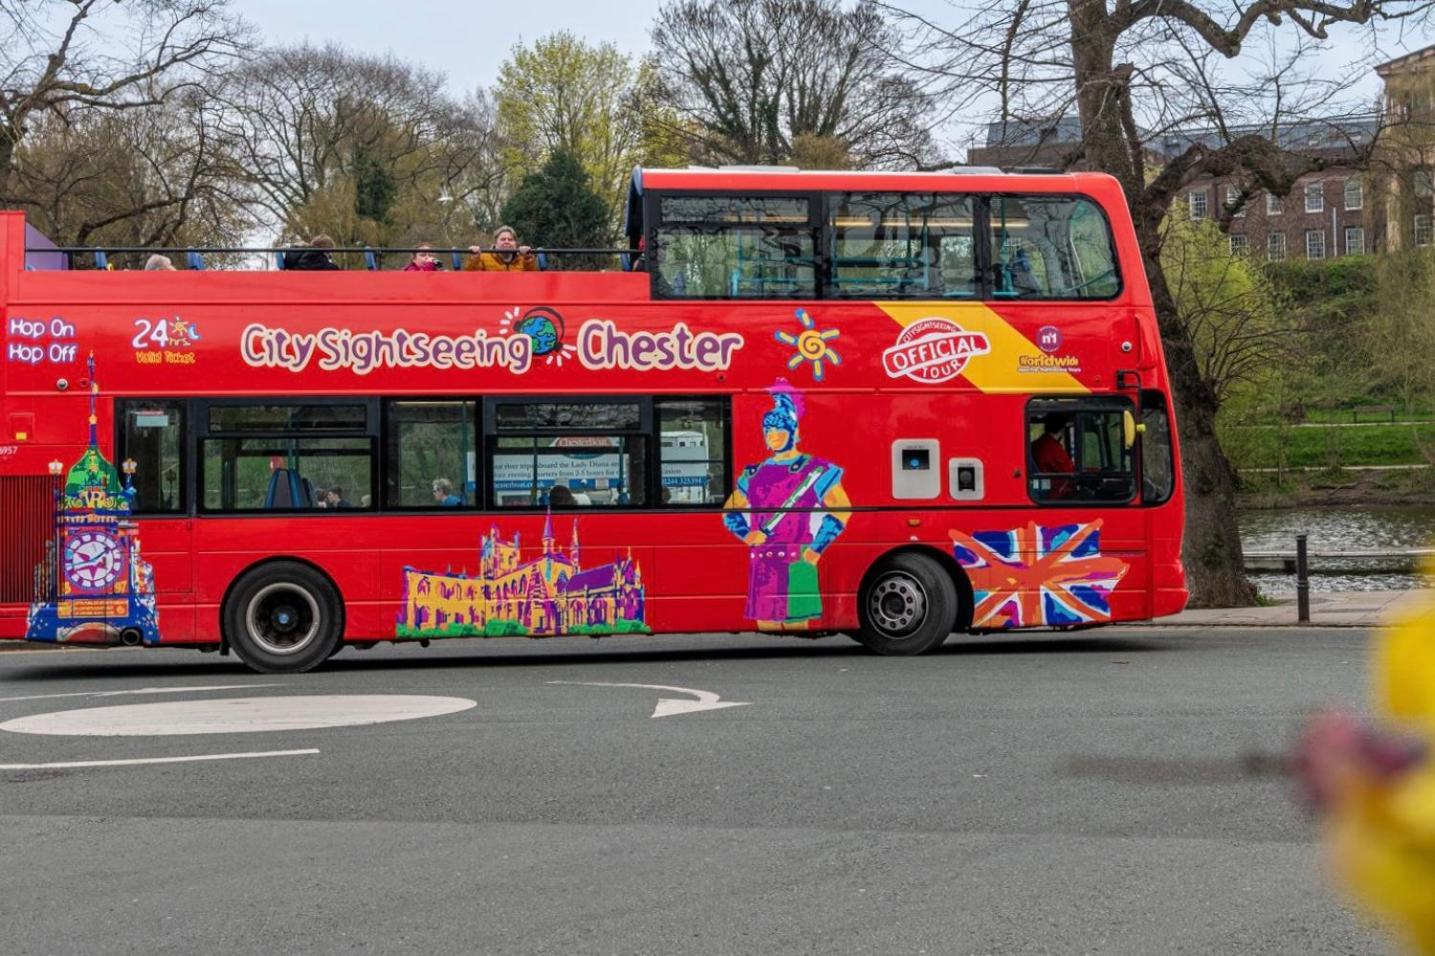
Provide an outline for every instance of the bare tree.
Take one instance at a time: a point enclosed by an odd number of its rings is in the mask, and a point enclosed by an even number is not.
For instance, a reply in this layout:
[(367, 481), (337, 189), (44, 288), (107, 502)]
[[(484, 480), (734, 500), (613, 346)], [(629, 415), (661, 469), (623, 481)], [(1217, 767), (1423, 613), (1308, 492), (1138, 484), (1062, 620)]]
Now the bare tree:
[(6, 195), (15, 152), (42, 116), (63, 122), (96, 110), (130, 110), (160, 105), (175, 91), (199, 84), (206, 75), (225, 66), (248, 43), (248, 28), (228, 11), (228, 0), (132, 0), (122, 4), (106, 0), (0, 0), (0, 194)]
[(126, 246), (230, 243), (245, 221), (242, 205), (227, 175), (232, 165), (215, 136), (213, 107), (198, 90), (168, 97), (162, 104), (121, 111), (91, 111), (63, 122), (53, 117), (41, 117), (15, 154), (11, 201), (25, 209), (32, 222), (48, 235), (65, 245)]
[[(445, 95), (441, 76), (389, 57), (364, 56), (335, 46), (271, 49), (229, 76), (216, 94), (223, 104), (222, 130), (237, 159), (232, 176), (249, 189), (249, 199), (278, 230), (301, 234), (318, 227), (353, 240), (380, 241), (405, 232), (409, 224), (392, 219), (389, 212), (406, 208), (429, 218), (417, 228), (432, 229), (444, 213), (439, 200), (463, 202), (482, 186), (481, 167), (494, 153), (491, 111), (482, 97), (462, 105)], [(364, 208), (365, 176), (385, 179), (379, 208)], [(371, 220), (366, 236), (359, 219)]]
[(832, 147), (813, 149), (814, 139), (838, 145), (853, 165), (919, 168), (935, 159), (928, 118), (930, 103), (920, 86), (896, 68), (882, 46), (896, 43), (896, 33), (873, 2), (861, 0), (851, 9), (836, 0), (676, 0), (660, 9), (652, 34), (657, 95), (681, 118), (693, 121), (679, 128), (693, 139), (697, 156), (735, 163), (780, 163), (790, 161), (796, 151), (831, 155)]
[[(1184, 560), (1195, 604), (1220, 605), (1250, 604), (1255, 594), (1243, 574), (1234, 498), (1234, 477), (1215, 432), (1221, 394), (1203, 368), (1191, 330), (1184, 322), (1161, 258), (1164, 223), (1173, 203), (1195, 182), (1215, 176), (1243, 181), (1238, 200), (1222, 211), (1227, 219), (1260, 190), (1286, 196), (1299, 176), (1332, 163), (1328, 146), (1343, 135), (1341, 125), (1313, 120), (1340, 110), (1340, 93), (1349, 76), (1313, 76), (1310, 55), (1337, 25), (1368, 25), (1396, 20), (1423, 23), (1431, 4), (1414, 0), (1119, 0), (978, 0), (940, 23), (895, 4), (883, 4), (910, 29), (909, 62), (926, 75), (947, 81), (945, 95), (966, 105), (987, 96), (1001, 121), (1047, 129), (1071, 111), (1079, 117), (1079, 143), (1059, 163), (1107, 171), (1120, 181), (1132, 211), (1172, 378), (1183, 447), (1187, 509)], [(1306, 149), (1313, 128), (1323, 149)]]

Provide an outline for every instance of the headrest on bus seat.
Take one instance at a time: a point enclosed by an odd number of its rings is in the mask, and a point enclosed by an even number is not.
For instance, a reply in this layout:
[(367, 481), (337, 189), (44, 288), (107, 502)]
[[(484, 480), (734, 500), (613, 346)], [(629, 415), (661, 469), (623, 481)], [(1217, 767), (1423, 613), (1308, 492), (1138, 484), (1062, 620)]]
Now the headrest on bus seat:
[(285, 255), (283, 251), (277, 251), (274, 253), (276, 269), (281, 271), (285, 269)]
[(286, 468), (277, 468), (272, 470), (264, 502), (264, 509), (284, 509), (313, 507), (312, 484), (306, 479), (301, 479), (296, 471)]
[(94, 262), (96, 270), (104, 270), (108, 269), (108, 260), (107, 253), (102, 250), (95, 250), (94, 255)]
[(189, 268), (193, 270), (204, 270), (205, 266), (201, 254), (193, 250), (187, 251), (187, 263)]
[(378, 268), (377, 256), (372, 248), (366, 246), (364, 252), (366, 268), (370, 271), (376, 271)]
[(547, 271), (547, 254), (542, 250), (538, 250), (536, 254), (537, 263), (539, 271)]
[(456, 250), (451, 253), (452, 267), (455, 272), (461, 271), (463, 265), (461, 253)]

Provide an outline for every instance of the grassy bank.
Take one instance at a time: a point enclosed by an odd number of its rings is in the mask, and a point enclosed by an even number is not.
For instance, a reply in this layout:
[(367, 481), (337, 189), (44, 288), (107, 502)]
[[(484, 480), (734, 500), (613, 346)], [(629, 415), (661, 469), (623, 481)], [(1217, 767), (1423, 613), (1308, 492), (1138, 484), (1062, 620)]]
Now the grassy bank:
[(1343, 427), (1339, 425), (1260, 425), (1231, 427), (1223, 431), (1223, 444), (1232, 462), (1241, 470), (1260, 468), (1306, 468), (1333, 469), (1356, 466), (1435, 464), (1435, 422), (1411, 424), (1384, 424)]
[(1278, 475), (1273, 472), (1240, 472), (1239, 506), (1244, 509), (1321, 506), (1430, 505), (1435, 502), (1435, 468), (1383, 471), (1326, 471), (1288, 472)]

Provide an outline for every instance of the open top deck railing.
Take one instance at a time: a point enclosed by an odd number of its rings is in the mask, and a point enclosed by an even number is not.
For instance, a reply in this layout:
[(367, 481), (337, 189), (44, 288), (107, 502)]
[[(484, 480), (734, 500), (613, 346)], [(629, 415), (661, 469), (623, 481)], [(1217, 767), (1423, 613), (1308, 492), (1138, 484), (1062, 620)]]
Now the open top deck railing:
[[(329, 254), (342, 271), (400, 271), (416, 253), (425, 252), (441, 260), (444, 271), (461, 271), (466, 260), (475, 253), (516, 254), (516, 250), (495, 247), (399, 246), (340, 246), (326, 248), (298, 245), (281, 246), (38, 246), (25, 248), (27, 256), (62, 257), (66, 265), (60, 269), (40, 269), (27, 265), (28, 271), (143, 271), (144, 261), (137, 259), (125, 269), (115, 269), (111, 257), (164, 255), (178, 257), (174, 264), (177, 271), (199, 271), (208, 269), (205, 256), (245, 257), (266, 263), (266, 268), (278, 271), (327, 271), (285, 268), (285, 255), (312, 251)], [(576, 267), (570, 271), (608, 271), (595, 263), (610, 260), (622, 271), (632, 271), (641, 258), (641, 249), (603, 247), (550, 247), (532, 246), (529, 251), (537, 258), (539, 271), (566, 271), (563, 262)], [(356, 269), (346, 269), (340, 260), (358, 256), (363, 265)], [(233, 268), (232, 263), (225, 263), (225, 271), (258, 271)]]

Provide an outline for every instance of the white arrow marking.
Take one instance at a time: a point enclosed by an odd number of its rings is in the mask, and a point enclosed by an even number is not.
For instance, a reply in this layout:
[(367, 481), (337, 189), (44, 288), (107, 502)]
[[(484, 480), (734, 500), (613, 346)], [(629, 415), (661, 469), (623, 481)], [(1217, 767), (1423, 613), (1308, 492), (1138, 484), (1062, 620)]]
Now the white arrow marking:
[(11, 770), (61, 769), (158, 764), (255, 758), (319, 754), (319, 749), (302, 749), (281, 751), (233, 753), (174, 757), (107, 760), (30, 764), (0, 764), (0, 771)]
[(654, 712), (651, 716), (655, 718), (711, 710), (750, 705), (750, 702), (740, 702), (722, 701), (717, 693), (702, 690), (675, 686), (632, 683), (562, 681), (550, 681), (546, 683), (561, 685), (613, 687), (649, 689), (695, 695), (696, 701), (660, 698)]
[(178, 693), (192, 691), (209, 691), (281, 686), (277, 683), (252, 683), (254, 684), (146, 688), (101, 692), (77, 692), (0, 698), (0, 703), (76, 697), (103, 697), (131, 695)]

